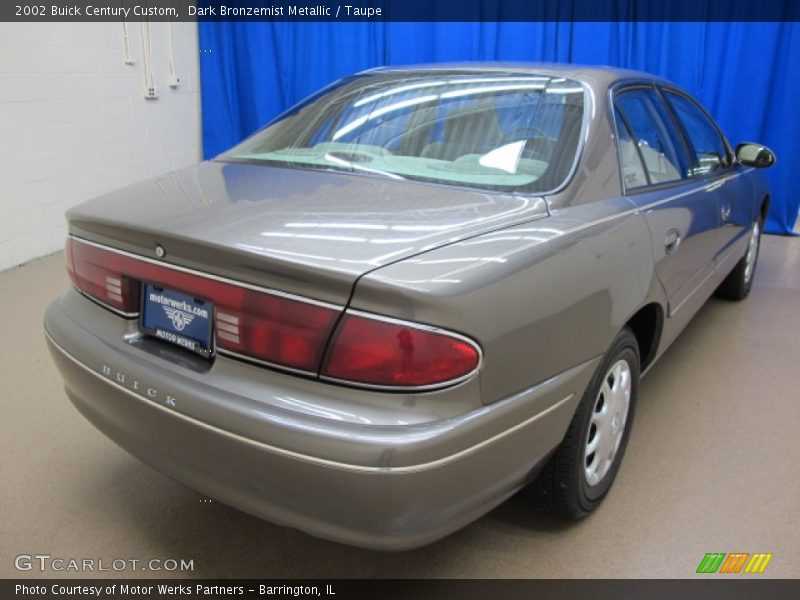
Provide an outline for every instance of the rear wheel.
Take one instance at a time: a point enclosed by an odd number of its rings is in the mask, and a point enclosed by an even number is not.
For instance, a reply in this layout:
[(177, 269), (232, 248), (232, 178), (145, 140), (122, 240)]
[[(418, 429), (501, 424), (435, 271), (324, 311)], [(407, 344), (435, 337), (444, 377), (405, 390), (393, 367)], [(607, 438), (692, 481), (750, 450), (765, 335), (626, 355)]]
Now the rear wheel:
[(724, 281), (719, 286), (716, 293), (719, 297), (734, 300), (741, 300), (747, 297), (751, 290), (759, 253), (762, 227), (762, 221), (758, 218), (751, 227), (747, 251)]
[(539, 507), (558, 515), (575, 518), (583, 517), (595, 509), (607, 494), (620, 466), (627, 444), (632, 424), (639, 379), (640, 360), (636, 337), (626, 328), (616, 337), (584, 394), (563, 441), (542, 471), (527, 491)]

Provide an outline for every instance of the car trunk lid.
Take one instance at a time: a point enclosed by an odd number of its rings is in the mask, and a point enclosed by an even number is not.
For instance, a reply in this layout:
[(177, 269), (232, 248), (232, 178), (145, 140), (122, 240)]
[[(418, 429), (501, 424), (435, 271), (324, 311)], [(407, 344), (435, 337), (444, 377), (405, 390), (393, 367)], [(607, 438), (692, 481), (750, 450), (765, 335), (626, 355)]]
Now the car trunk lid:
[[(402, 259), (478, 234), (548, 215), (545, 201), (540, 198), (342, 173), (210, 161), (112, 192), (69, 210), (68, 218), (73, 235), (166, 263), (339, 305), (346, 304), (355, 281), (365, 273)], [(160, 246), (164, 256), (155, 254)]]

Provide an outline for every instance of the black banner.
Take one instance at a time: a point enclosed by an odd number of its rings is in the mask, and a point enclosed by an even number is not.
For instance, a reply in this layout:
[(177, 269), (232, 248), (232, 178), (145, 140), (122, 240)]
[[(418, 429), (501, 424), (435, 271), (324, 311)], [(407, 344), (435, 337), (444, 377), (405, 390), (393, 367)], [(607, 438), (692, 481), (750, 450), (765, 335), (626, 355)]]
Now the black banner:
[(151, 21), (291, 21), (295, 22), (330, 21), (402, 22), (443, 21), (461, 22), (478, 21), (569, 21), (575, 22), (636, 21), (800, 21), (800, 3), (796, 0), (463, 0), (312, 0), (297, 2), (293, 0), (57, 0), (35, 1), (12, 0), (0, 3), (0, 21), (133, 21), (147, 19)]
[(710, 576), (702, 579), (682, 580), (356, 580), (117, 580), (112, 579), (4, 580), (0, 583), (0, 596), (5, 600), (13, 598), (54, 599), (96, 598), (105, 600), (133, 598), (147, 600), (182, 598), (187, 599), (214, 599), (325, 598), (329, 600), (344, 600), (370, 598), (385, 600), (476, 600), (480, 599), (507, 600), (541, 598), (549, 600), (563, 600), (588, 597), (594, 600), (714, 600), (756, 600), (800, 597), (800, 580), (780, 580), (758, 579), (749, 576), (725, 579)]

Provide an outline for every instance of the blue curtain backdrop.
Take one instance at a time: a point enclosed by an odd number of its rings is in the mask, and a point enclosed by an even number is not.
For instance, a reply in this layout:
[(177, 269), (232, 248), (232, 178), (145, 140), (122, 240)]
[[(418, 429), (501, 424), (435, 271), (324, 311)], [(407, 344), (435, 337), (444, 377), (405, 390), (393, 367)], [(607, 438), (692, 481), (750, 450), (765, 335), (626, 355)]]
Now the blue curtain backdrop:
[(251, 134), (287, 108), (323, 86), (343, 76), (376, 66), (466, 60), (552, 61), (620, 66), (662, 75), (690, 91), (714, 114), (732, 143), (755, 141), (767, 144), (777, 152), (778, 165), (766, 171), (772, 188), (772, 205), (766, 229), (774, 233), (791, 233), (800, 207), (800, 186), (790, 180), (800, 157), (800, 23), (714, 22), (709, 23), (613, 22), (577, 22), (361, 23), (357, 22), (319, 23), (262, 22), (236, 23), (199, 22), (204, 155), (211, 158)]

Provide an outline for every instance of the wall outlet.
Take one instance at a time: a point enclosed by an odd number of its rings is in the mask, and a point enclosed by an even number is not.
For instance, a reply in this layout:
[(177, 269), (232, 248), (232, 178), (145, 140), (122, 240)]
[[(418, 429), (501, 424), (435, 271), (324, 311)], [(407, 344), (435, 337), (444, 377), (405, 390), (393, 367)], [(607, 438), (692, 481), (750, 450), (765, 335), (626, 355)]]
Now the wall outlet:
[(145, 86), (143, 89), (143, 96), (147, 99), (158, 99), (158, 91), (155, 85), (152, 86)]

